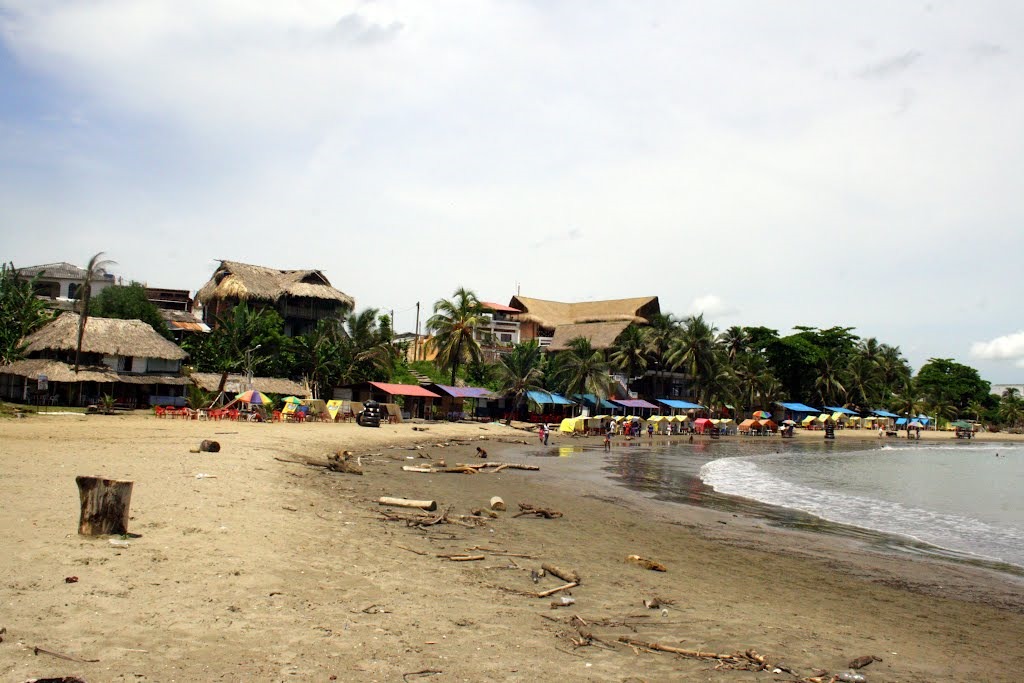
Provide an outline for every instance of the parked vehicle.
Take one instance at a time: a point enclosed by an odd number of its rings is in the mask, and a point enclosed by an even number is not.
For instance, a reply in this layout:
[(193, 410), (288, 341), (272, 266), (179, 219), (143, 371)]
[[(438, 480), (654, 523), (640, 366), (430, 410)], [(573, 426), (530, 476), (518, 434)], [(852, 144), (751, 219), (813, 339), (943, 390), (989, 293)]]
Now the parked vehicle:
[(369, 400), (363, 403), (363, 409), (356, 415), (356, 421), (358, 425), (368, 427), (379, 427), (381, 422), (381, 408), (379, 403), (373, 400)]

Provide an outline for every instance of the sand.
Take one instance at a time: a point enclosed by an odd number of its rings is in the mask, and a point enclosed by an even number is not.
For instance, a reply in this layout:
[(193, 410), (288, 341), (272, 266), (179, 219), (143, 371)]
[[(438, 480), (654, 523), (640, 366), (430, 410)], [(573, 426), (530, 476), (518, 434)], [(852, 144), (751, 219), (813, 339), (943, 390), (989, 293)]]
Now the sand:
[[(0, 573), (4, 578), (0, 598), (0, 681), (75, 674), (89, 681), (237, 681), (324, 680), (406, 681), (757, 681), (792, 680), (790, 675), (717, 669), (715, 661), (680, 658), (614, 644), (619, 635), (678, 647), (730, 653), (752, 648), (809, 677), (814, 668), (843, 671), (850, 660), (865, 654), (882, 658), (863, 670), (869, 681), (1017, 681), (1024, 665), (1024, 593), (1017, 577), (932, 559), (886, 554), (829, 536), (767, 528), (760, 519), (653, 501), (600, 481), (578, 478), (580, 459), (516, 454), (521, 439), (536, 453), (535, 437), (500, 425), (431, 425), (425, 433), (400, 424), (370, 430), (350, 424), (253, 424), (189, 422), (134, 416), (41, 416), (0, 421)], [(134, 480), (129, 548), (78, 535), (77, 474)], [(440, 524), (421, 529), (385, 519), (375, 499), (383, 495), (434, 499), (453, 515), (465, 515), (500, 494), (510, 510), (479, 526)], [(489, 459), (536, 463), (541, 469), (468, 475), (403, 473), (403, 464), (472, 462), (477, 444), (489, 451)], [(565, 609), (528, 594), (561, 585), (554, 577), (530, 578), (543, 561), (578, 571), (583, 580)], [(320, 461), (339, 448), (359, 453), (365, 475), (338, 474), (301, 462)], [(580, 615), (605, 643), (576, 648), (568, 617)], [(512, 517), (520, 501), (557, 509), (562, 518)], [(663, 574), (624, 561), (634, 553), (666, 565)], [(220, 454), (188, 452), (204, 437), (219, 440)], [(483, 561), (453, 562), (437, 556), (452, 553), (483, 554)], [(646, 610), (641, 601), (655, 597), (673, 602), (663, 610)], [(36, 647), (84, 660), (70, 661), (32, 650)], [(438, 447), (456, 438), (473, 445)]]

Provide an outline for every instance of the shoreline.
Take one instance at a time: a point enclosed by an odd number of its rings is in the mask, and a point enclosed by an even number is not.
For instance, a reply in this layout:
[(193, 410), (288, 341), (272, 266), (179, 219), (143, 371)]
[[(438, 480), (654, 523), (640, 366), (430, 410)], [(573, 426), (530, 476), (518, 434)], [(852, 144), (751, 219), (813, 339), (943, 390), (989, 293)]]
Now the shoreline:
[[(1024, 602), (1020, 582), (1004, 574), (927, 558), (883, 555), (819, 533), (769, 527), (760, 518), (650, 500), (608, 482), (574, 478), (572, 458), (521, 455), (540, 472), (510, 470), (475, 475), (403, 473), (402, 464), (474, 462), (475, 445), (483, 444), (493, 462), (537, 448), (535, 435), (497, 425), (430, 425), (421, 433), (406, 424), (371, 430), (350, 425), (261, 425), (164, 421), (143, 415), (62, 419), (59, 430), (45, 418), (1, 421), (1, 528), (11, 551), (0, 562), (6, 585), (0, 679), (19, 682), (34, 676), (79, 674), (88, 680), (326, 679), (395, 680), (426, 669), (441, 670), (432, 680), (584, 680), (666, 680), (695, 675), (711, 680), (737, 680), (738, 672), (718, 671), (706, 661), (633, 651), (624, 645), (573, 647), (569, 615), (579, 614), (612, 644), (620, 634), (682, 647), (729, 652), (750, 648), (783, 660), (806, 675), (815, 666), (841, 672), (852, 658), (871, 653), (883, 658), (865, 671), (871, 681), (1015, 680), (1024, 652)], [(78, 508), (74, 474), (95, 474), (136, 480), (130, 549), (75, 535)], [(375, 498), (386, 495), (437, 499), (440, 510), (463, 516), (500, 494), (511, 510), (479, 525), (440, 524), (419, 529), (385, 519)], [(584, 577), (572, 607), (556, 609), (526, 594), (560, 585), (549, 576), (534, 585), (528, 571), (544, 562), (575, 569)], [(336, 449), (350, 449), (362, 458), (364, 476), (333, 473), (300, 463), (321, 460)], [(562, 518), (512, 517), (521, 502), (560, 510)], [(86, 664), (32, 655), (33, 646), (101, 661)], [(652, 573), (624, 561), (632, 553), (661, 562), (669, 571)], [(219, 439), (221, 454), (188, 453), (201, 438)], [(484, 561), (453, 562), (437, 556), (459, 552), (485, 554)], [(665, 613), (643, 609), (642, 599), (672, 600)], [(751, 672), (743, 680), (772, 680)]]

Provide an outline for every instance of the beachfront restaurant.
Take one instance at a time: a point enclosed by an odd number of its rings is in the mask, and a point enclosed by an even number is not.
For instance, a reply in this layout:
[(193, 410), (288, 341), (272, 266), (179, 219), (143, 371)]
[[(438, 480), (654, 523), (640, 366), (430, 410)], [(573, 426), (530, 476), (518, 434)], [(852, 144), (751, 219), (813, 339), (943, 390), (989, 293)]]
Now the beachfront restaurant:
[(432, 404), (434, 419), (445, 419), (453, 421), (475, 417), (495, 417), (487, 411), (488, 402), (496, 401), (500, 398), (486, 388), (476, 387), (458, 387), (433, 383), (425, 385), (425, 388), (441, 397), (439, 402)]
[(562, 419), (570, 416), (575, 411), (576, 403), (556, 393), (543, 391), (528, 391), (525, 410), (527, 414), (518, 416), (520, 419), (525, 418), (529, 422), (560, 423)]
[(589, 410), (591, 415), (612, 415), (623, 410), (622, 407), (606, 399), (601, 399), (599, 402), (594, 394), (586, 393), (581, 394), (574, 394), (570, 397), (580, 405), (586, 406)]
[(818, 409), (798, 402), (779, 402), (775, 404), (783, 408), (782, 421), (791, 420), (806, 427), (813, 419), (808, 422), (807, 417), (816, 417), (822, 412)]
[(656, 411), (660, 411), (660, 407), (642, 399), (613, 399), (613, 402), (624, 408), (634, 411), (633, 414), (644, 418), (648, 418)]
[(364, 403), (369, 400), (374, 400), (383, 405), (389, 418), (398, 418), (391, 421), (414, 418), (423, 418), (428, 419), (432, 416), (434, 402), (440, 400), (441, 396), (418, 385), (396, 384), (372, 381), (346, 385), (340, 388), (352, 391), (352, 400)]

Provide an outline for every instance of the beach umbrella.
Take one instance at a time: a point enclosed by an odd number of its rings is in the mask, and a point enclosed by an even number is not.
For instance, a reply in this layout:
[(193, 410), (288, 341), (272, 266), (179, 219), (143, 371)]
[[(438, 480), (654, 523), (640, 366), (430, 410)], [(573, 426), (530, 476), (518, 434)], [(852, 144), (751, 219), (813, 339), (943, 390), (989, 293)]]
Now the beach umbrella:
[(290, 404), (302, 405), (302, 399), (294, 396), (287, 396), (282, 399), (283, 403), (287, 404), (292, 403)]
[(914, 421), (909, 423), (907, 427), (912, 428), (919, 429), (924, 427), (924, 425), (920, 422), (916, 420)]
[(753, 412), (753, 416), (754, 420), (767, 419), (771, 418), (771, 413), (762, 410), (758, 410)]
[(237, 395), (236, 399), (242, 402), (257, 405), (268, 405), (272, 403), (272, 399), (268, 396), (257, 390), (250, 390)]
[(791, 419), (787, 419), (782, 422), (783, 425), (792, 426), (796, 425), (797, 423)]

